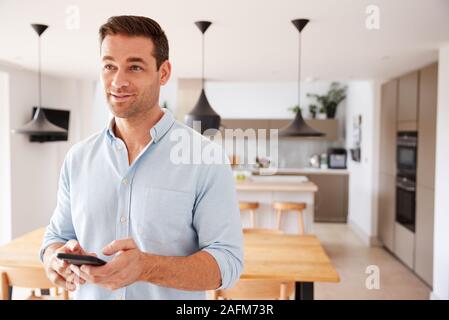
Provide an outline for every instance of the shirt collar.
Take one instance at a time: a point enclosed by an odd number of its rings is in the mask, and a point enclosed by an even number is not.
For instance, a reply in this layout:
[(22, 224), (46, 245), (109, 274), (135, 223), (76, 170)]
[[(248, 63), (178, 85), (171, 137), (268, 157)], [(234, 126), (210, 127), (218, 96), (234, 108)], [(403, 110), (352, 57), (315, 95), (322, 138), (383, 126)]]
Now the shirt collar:
[[(171, 111), (165, 108), (160, 109), (165, 113), (161, 118), (150, 130), (150, 134), (152, 138), (154, 143), (157, 143), (169, 130), (175, 121), (174, 117)], [(113, 117), (109, 122), (107, 129), (107, 135), (112, 143), (116, 139), (117, 139), (114, 133), (115, 117)]]

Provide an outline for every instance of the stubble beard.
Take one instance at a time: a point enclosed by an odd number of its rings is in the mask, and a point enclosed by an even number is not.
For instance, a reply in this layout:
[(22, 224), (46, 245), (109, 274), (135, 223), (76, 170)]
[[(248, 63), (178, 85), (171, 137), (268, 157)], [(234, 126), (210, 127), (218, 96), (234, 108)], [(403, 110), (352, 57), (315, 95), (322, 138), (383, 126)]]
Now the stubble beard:
[(155, 104), (153, 102), (150, 94), (144, 93), (143, 97), (138, 97), (133, 101), (129, 103), (128, 107), (121, 106), (122, 103), (114, 103), (109, 99), (111, 99), (109, 96), (108, 101), (109, 107), (114, 116), (125, 119), (134, 118), (144, 114), (153, 108)]

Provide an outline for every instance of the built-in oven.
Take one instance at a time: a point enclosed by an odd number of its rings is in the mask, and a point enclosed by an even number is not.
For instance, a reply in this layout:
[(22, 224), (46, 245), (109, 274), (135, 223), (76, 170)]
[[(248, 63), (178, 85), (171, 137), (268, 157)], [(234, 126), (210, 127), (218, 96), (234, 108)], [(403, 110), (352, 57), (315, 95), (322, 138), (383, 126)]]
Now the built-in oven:
[(415, 233), (415, 221), (416, 213), (415, 215), (416, 197), (416, 189), (415, 176), (411, 175), (398, 175), (396, 182), (396, 221), (411, 231)]
[(418, 136), (416, 131), (403, 131), (398, 133), (397, 140), (397, 168), (399, 173), (407, 173), (415, 176), (417, 164), (417, 140)]

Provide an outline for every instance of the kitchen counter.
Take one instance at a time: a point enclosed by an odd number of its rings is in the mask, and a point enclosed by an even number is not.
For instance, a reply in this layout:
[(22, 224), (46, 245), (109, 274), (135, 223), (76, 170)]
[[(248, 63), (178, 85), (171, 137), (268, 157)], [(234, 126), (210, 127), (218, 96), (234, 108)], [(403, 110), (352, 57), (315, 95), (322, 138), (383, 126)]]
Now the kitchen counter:
[[(236, 181), (236, 188), (239, 201), (259, 202), (259, 208), (255, 212), (256, 228), (276, 228), (276, 216), (272, 206), (273, 202), (278, 201), (306, 203), (306, 207), (303, 213), (304, 225), (305, 233), (313, 233), (314, 209), (314, 194), (318, 191), (318, 187), (306, 177), (297, 175), (283, 176), (274, 175), (270, 176), (249, 176), (243, 181)], [(293, 234), (298, 232), (297, 227), (297, 212), (289, 212), (282, 215), (284, 216), (281, 228), (284, 232)], [(247, 212), (242, 211), (242, 223), (244, 227), (250, 227), (250, 221)]]
[[(321, 174), (342, 175), (349, 175), (349, 170), (345, 169), (327, 169), (313, 168), (308, 167), (304, 168), (278, 168), (276, 174), (274, 175), (302, 175)], [(257, 171), (253, 171), (253, 174), (257, 175)]]
[(270, 181), (265, 182), (259, 181), (255, 181), (247, 180), (249, 181), (237, 182), (236, 183), (237, 192), (238, 191), (290, 191), (295, 192), (293, 191), (300, 192), (314, 192), (318, 191), (317, 185), (310, 181), (304, 182), (286, 182), (278, 181), (280, 182)]

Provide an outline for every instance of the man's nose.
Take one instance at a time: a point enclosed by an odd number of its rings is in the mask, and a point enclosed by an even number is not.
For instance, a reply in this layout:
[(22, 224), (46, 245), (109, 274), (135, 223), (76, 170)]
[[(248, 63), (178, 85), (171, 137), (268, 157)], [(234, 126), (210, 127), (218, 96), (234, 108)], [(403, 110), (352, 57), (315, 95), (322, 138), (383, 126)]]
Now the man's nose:
[(129, 86), (129, 82), (126, 77), (125, 73), (122, 71), (118, 70), (115, 74), (111, 83), (114, 88), (120, 89), (120, 88)]

